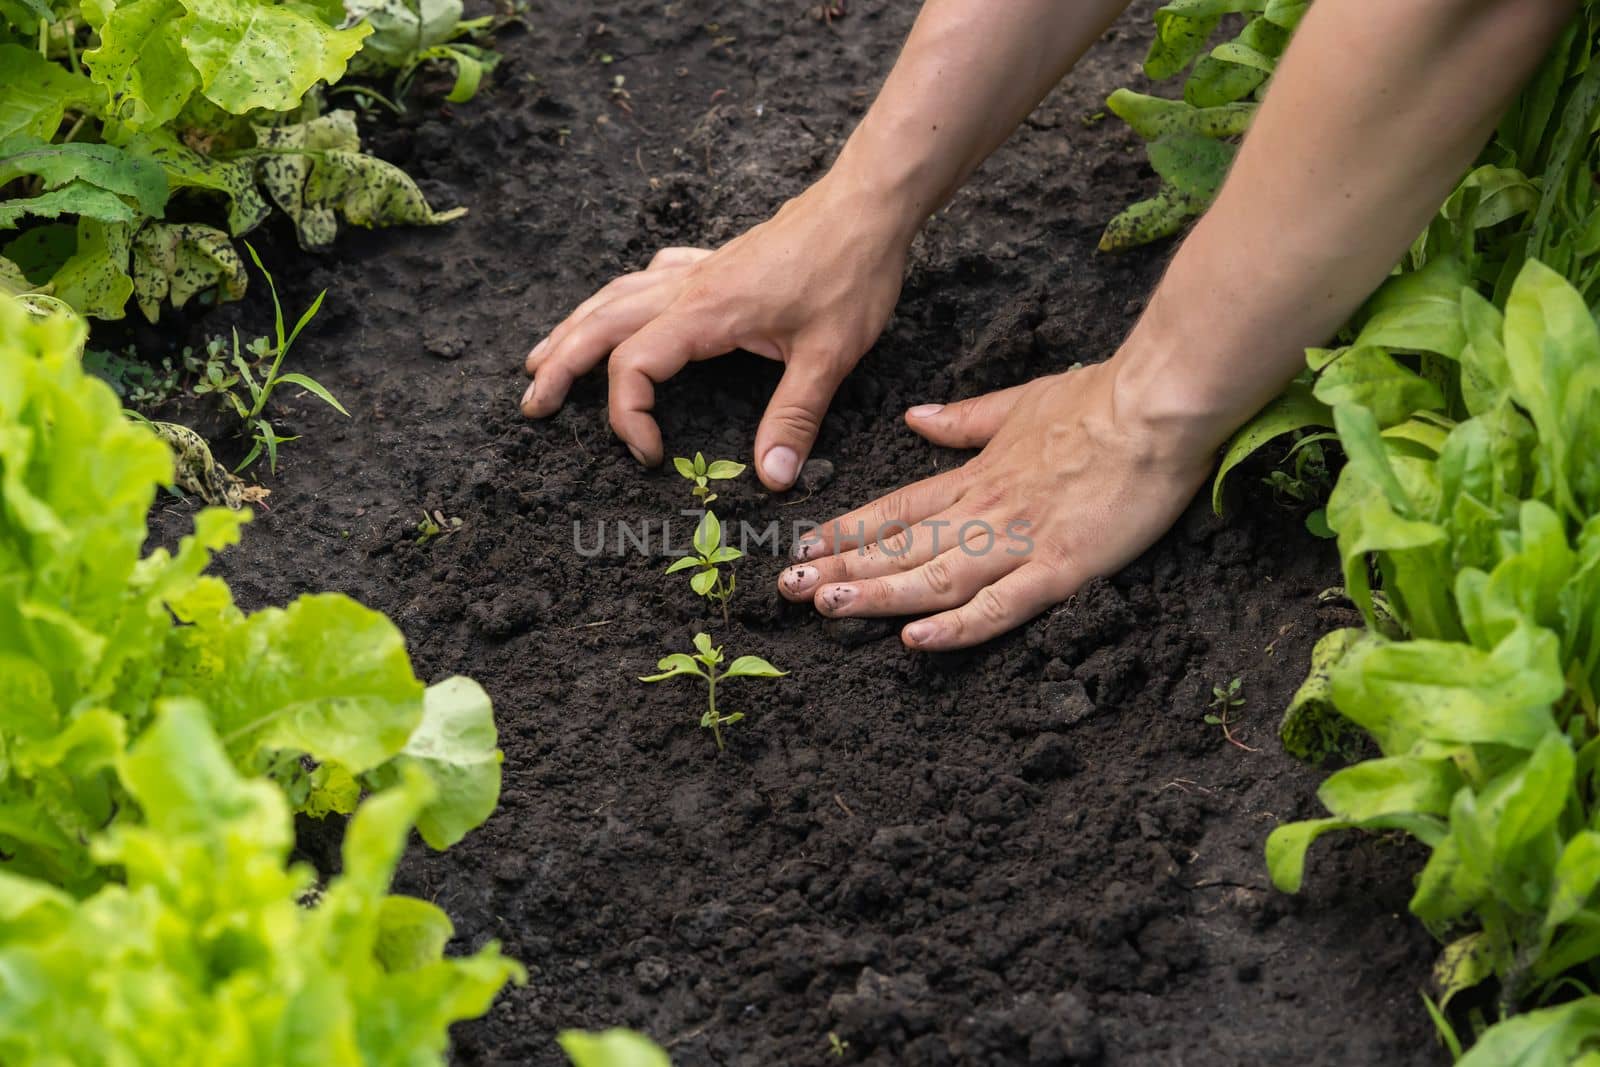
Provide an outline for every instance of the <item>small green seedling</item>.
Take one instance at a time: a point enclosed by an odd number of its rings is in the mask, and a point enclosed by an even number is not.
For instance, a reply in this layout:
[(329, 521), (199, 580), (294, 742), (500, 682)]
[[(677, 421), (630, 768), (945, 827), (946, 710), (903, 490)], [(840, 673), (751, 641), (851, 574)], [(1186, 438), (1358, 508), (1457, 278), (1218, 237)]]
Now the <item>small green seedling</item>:
[(1220, 727), (1227, 741), (1244, 751), (1255, 752), (1259, 750), (1245, 744), (1233, 735), (1231, 729), (1230, 716), (1231, 712), (1244, 706), (1246, 701), (1242, 693), (1242, 680), (1238, 677), (1234, 677), (1224, 686), (1212, 686), (1213, 699), (1207, 706), (1213, 710), (1204, 716), (1204, 720), (1207, 724)]
[(827, 1035), (831, 1054), (837, 1058), (843, 1058), (850, 1046), (850, 1042), (846, 1040), (842, 1040), (837, 1033), (833, 1031), (829, 1031)]
[(711, 489), (708, 483), (714, 480), (730, 480), (736, 478), (746, 469), (746, 465), (726, 460), (706, 461), (702, 453), (697, 452), (693, 460), (677, 456), (673, 461), (676, 469), (681, 476), (693, 483), (692, 494), (703, 504), (708, 504), (718, 498)]
[(459, 517), (446, 517), (441, 510), (436, 509), (431, 513), (424, 509), (422, 519), (415, 525), (418, 535), (414, 543), (421, 546), (438, 537), (456, 533), (463, 524)]
[[(264, 413), (267, 404), (277, 387), (284, 384), (298, 385), (348, 417), (349, 413), (328, 390), (309, 376), (296, 372), (280, 373), (283, 362), (295, 340), (320, 309), (327, 290), (319, 294), (298, 320), (293, 329), (286, 332), (283, 311), (272, 276), (267, 272), (254, 248), (246, 241), (248, 254), (266, 280), (273, 301), (275, 316), (275, 345), (270, 345), (264, 338), (242, 351), (237, 331), (233, 331), (231, 363), (238, 376), (220, 374), (215, 360), (208, 360), (203, 390), (225, 397), (243, 422), (251, 428), (254, 444), (234, 471), (241, 471), (250, 466), (265, 452), (271, 471), (275, 473), (279, 445), (298, 438), (280, 436)], [(246, 350), (259, 357), (255, 367), (243, 355)], [(241, 384), (246, 388), (248, 400), (233, 390)]]
[(720, 566), (743, 557), (742, 550), (722, 545), (722, 527), (715, 514), (708, 510), (703, 515), (694, 534), (692, 552), (670, 565), (666, 574), (695, 569), (689, 583), (696, 594), (720, 605), (725, 625), (730, 624), (728, 603), (736, 589), (736, 578), (730, 569), (725, 575)]
[(788, 672), (779, 670), (762, 658), (754, 656), (739, 656), (721, 670), (724, 659), (722, 646), (713, 647), (710, 636), (702, 631), (693, 638), (695, 654), (672, 653), (658, 661), (658, 674), (640, 677), (640, 681), (653, 683), (682, 675), (694, 675), (705, 680), (707, 687), (707, 709), (701, 717), (700, 725), (712, 731), (718, 752), (725, 750), (721, 727), (741, 721), (745, 716), (742, 712), (723, 713), (716, 706), (717, 682), (738, 677), (775, 678), (785, 676)]

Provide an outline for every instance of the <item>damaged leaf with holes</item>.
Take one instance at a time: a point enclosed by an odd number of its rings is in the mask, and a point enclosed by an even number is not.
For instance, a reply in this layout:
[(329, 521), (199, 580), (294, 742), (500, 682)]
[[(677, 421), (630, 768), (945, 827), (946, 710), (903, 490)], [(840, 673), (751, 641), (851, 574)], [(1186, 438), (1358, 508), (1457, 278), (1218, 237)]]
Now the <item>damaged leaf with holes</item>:
[(281, 209), (294, 221), (301, 246), (311, 250), (330, 245), (337, 233), (339, 219), (364, 227), (399, 224), (437, 225), (464, 216), (466, 208), (435, 212), (413, 180), (392, 164), (363, 154), (353, 111), (338, 110), (307, 122), (277, 127), (256, 127), (260, 152), (256, 158), (261, 183)]

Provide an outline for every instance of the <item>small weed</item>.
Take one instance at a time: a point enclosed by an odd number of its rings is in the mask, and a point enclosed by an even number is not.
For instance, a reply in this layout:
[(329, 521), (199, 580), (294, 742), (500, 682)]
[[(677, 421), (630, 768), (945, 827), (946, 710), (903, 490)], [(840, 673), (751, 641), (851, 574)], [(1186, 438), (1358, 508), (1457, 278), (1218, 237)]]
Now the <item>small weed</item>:
[(850, 1045), (849, 1041), (841, 1039), (835, 1031), (829, 1031), (827, 1035), (829, 1046), (829, 1050), (834, 1057), (843, 1058)]
[(436, 538), (449, 535), (459, 531), (463, 524), (459, 517), (446, 517), (441, 510), (436, 509), (431, 513), (424, 509), (422, 519), (415, 525), (418, 535), (414, 542), (419, 546), (425, 545)]
[(724, 656), (721, 646), (713, 647), (709, 635), (702, 632), (694, 636), (695, 655), (675, 653), (658, 660), (658, 674), (640, 677), (640, 681), (652, 683), (683, 675), (697, 676), (705, 680), (707, 689), (707, 707), (700, 720), (700, 725), (711, 730), (719, 753), (724, 750), (722, 727), (740, 721), (746, 716), (741, 712), (726, 713), (718, 709), (716, 702), (716, 688), (719, 681), (741, 677), (771, 678), (784, 677), (788, 672), (779, 670), (762, 658), (754, 656), (740, 656), (723, 668)]
[(1229, 681), (1226, 686), (1212, 686), (1213, 699), (1208, 705), (1211, 711), (1204, 716), (1204, 720), (1207, 724), (1220, 727), (1227, 741), (1244, 751), (1255, 752), (1260, 750), (1245, 744), (1233, 735), (1231, 728), (1230, 717), (1233, 711), (1244, 706), (1246, 702), (1242, 692), (1242, 680), (1236, 676)]
[[(279, 445), (298, 438), (281, 436), (263, 412), (277, 387), (284, 384), (298, 385), (348, 417), (349, 413), (328, 390), (309, 376), (295, 372), (279, 373), (292, 344), (319, 310), (327, 292), (323, 290), (300, 317), (292, 329), (286, 332), (283, 311), (272, 276), (264, 267), (253, 246), (246, 242), (245, 246), (253, 262), (266, 280), (273, 301), (275, 317), (274, 330), (275, 344), (263, 337), (242, 348), (237, 331), (233, 331), (231, 353), (212, 346), (221, 344), (220, 339), (208, 345), (201, 383), (195, 390), (224, 397), (252, 432), (253, 446), (234, 471), (241, 471), (253, 464), (264, 452), (268, 456), (269, 468), (275, 474)], [(254, 364), (245, 358), (245, 351), (257, 357)], [(245, 393), (244, 398), (235, 390), (242, 385)], [(224, 364), (223, 354), (231, 356)]]

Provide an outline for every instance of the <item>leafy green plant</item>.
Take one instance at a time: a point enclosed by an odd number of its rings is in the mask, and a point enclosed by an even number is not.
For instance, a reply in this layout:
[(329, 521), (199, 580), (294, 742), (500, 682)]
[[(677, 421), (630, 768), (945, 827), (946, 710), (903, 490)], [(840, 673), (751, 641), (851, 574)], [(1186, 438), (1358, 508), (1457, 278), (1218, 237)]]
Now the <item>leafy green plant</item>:
[[(207, 377), (195, 391), (200, 395), (202, 385), (206, 391), (225, 398), (238, 416), (251, 430), (254, 444), (234, 471), (245, 470), (265, 452), (271, 472), (275, 473), (279, 445), (298, 438), (279, 435), (265, 413), (266, 406), (279, 385), (290, 384), (300, 386), (348, 418), (349, 413), (327, 389), (307, 375), (297, 372), (282, 372), (281, 367), (293, 343), (319, 310), (326, 295), (324, 289), (304, 311), (292, 329), (286, 332), (283, 311), (272, 276), (266, 271), (253, 247), (246, 243), (247, 252), (267, 283), (273, 301), (275, 341), (271, 348), (258, 351), (259, 361), (254, 368), (241, 354), (237, 330), (233, 332), (232, 365), (235, 373), (223, 374), (216, 362), (208, 361), (206, 368)], [(234, 389), (243, 385), (246, 395), (242, 398)]]
[(674, 653), (663, 658), (657, 664), (658, 674), (640, 677), (640, 681), (654, 683), (680, 676), (691, 675), (705, 680), (707, 693), (707, 707), (700, 720), (701, 727), (711, 730), (719, 753), (724, 750), (722, 727), (744, 720), (744, 713), (719, 710), (716, 700), (718, 682), (740, 677), (773, 678), (786, 676), (787, 672), (779, 670), (760, 657), (747, 655), (738, 657), (723, 667), (724, 657), (722, 646), (713, 647), (709, 634), (699, 633), (694, 636), (695, 654)]
[(491, 814), (501, 778), (492, 710), (483, 690), (465, 679), (426, 686), (416, 677), (399, 630), (381, 615), (337, 594), (306, 594), (285, 608), (244, 613), (221, 580), (201, 574), (213, 553), (237, 541), (248, 513), (203, 509), (174, 553), (160, 548), (145, 556), (146, 518), (158, 486), (173, 481), (173, 456), (152, 430), (124, 419), (113, 391), (79, 366), (85, 326), (67, 315), (39, 319), (10, 298), (0, 299), (0, 518), (0, 745), (7, 757), (0, 769), (0, 846), (12, 873), (43, 878), (76, 892), (91, 890), (104, 878), (84, 842), (138, 815), (115, 770), (119, 753), (148, 727), (158, 701), (183, 698), (203, 705), (231, 760), (247, 775), (264, 774), (276, 781), (295, 809), (352, 811), (360, 790), (395, 781), (407, 765), (427, 770), (441, 788), (421, 817), (423, 837), (436, 848), (446, 847)]
[[(1333, 774), (1318, 793), (1330, 817), (1278, 827), (1268, 840), (1268, 864), (1277, 885), (1293, 892), (1302, 882), (1306, 851), (1320, 834), (1347, 828), (1405, 830), (1431, 849), (1410, 909), (1448, 942), (1438, 967), (1441, 1013), (1457, 992), (1492, 978), (1498, 983), (1497, 1013), (1517, 1026), (1489, 1030), (1462, 1062), (1493, 1064), (1538, 1061), (1496, 1058), (1517, 1033), (1569, 1049), (1600, 1039), (1600, 997), (1582, 996), (1534, 1028), (1517, 1012), (1594, 984), (1600, 974), (1600, 749), (1596, 695), (1600, 687), (1600, 439), (1600, 330), (1578, 288), (1532, 259), (1522, 266), (1501, 311), (1468, 285), (1456, 285), (1448, 314), (1411, 341), (1455, 352), (1442, 393), (1460, 399), (1460, 419), (1435, 405), (1406, 415), (1387, 408), (1392, 388), (1346, 393), (1334, 407), (1334, 420), (1348, 459), (1327, 506), (1330, 524), (1338, 535), (1347, 593), (1367, 617), (1367, 629), (1342, 636), (1340, 653), (1327, 671), (1327, 693), (1340, 713), (1372, 735), (1382, 755)], [(1388, 620), (1377, 610), (1369, 554), (1394, 616)]]
[(351, 1067), (379, 1063), (443, 1064), (450, 1023), (483, 1014), (507, 981), (523, 982), (526, 972), (490, 942), (469, 956), (446, 958), (442, 951), (455, 932), (446, 914), (428, 901), (387, 893), (412, 824), (429, 806), (434, 787), (414, 768), (397, 787), (360, 805), (344, 837), (342, 870), (310, 907), (301, 906), (314, 884), (313, 871), (287, 862), (295, 837), (288, 803), (271, 783), (239, 775), (201, 705), (185, 699), (160, 701), (149, 726), (127, 751), (110, 754), (110, 774), (143, 817), (91, 834), (89, 854), (102, 875), (100, 887), (82, 899), (9, 868), (0, 873), (0, 987), (8, 1009), (0, 1014), (0, 1058), (9, 1063), (262, 1064), (302, 1061)]
[(403, 102), (418, 71), (426, 64), (440, 63), (455, 67), (456, 80), (446, 99), (455, 104), (470, 101), (476, 94), (483, 77), (497, 65), (501, 57), (494, 50), (460, 40), (483, 32), (493, 21), (492, 16), (464, 20), (462, 0), (346, 0), (345, 11), (374, 28), (351, 64), (355, 74), (395, 71), (395, 98)]
[[(369, 72), (444, 59), (457, 65), (456, 99), (469, 94), (496, 57), (489, 51), (458, 42), (428, 43), (418, 53), (399, 47), (393, 19), (384, 32), (338, 5), (279, 4), (276, 0), (175, 0), (82, 4), (75, 0), (27, 0), (0, 4), (0, 187), (0, 232), (17, 231), (0, 249), (0, 291), (62, 301), (86, 316), (120, 319), (131, 297), (152, 322), (165, 302), (238, 299), (246, 289), (245, 266), (232, 241), (259, 226), (276, 207), (291, 218), (305, 248), (323, 247), (334, 238), (340, 217), (354, 225), (439, 224), (459, 216), (463, 210), (435, 212), (405, 172), (362, 151), (352, 112), (324, 110), (320, 84), (337, 84), (355, 59)], [(477, 27), (456, 19), (449, 33)]]
[(743, 551), (722, 544), (722, 527), (715, 514), (708, 510), (702, 516), (694, 533), (691, 552), (670, 565), (665, 573), (670, 574), (693, 569), (689, 584), (696, 594), (720, 606), (725, 625), (731, 624), (728, 603), (736, 589), (736, 578), (731, 569), (724, 571), (723, 566), (743, 557)]
[(747, 467), (743, 464), (726, 460), (707, 461), (701, 452), (697, 452), (693, 460), (675, 456), (673, 463), (678, 473), (693, 484), (691, 492), (702, 505), (707, 505), (718, 498), (708, 482), (718, 480), (730, 480), (738, 477)]

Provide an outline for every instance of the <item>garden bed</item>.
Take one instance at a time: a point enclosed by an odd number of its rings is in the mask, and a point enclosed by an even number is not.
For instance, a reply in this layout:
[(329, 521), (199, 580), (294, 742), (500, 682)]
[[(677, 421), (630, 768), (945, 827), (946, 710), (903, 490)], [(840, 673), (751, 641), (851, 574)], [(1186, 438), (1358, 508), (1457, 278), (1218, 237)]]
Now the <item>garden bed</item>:
[[(301, 256), (282, 227), (261, 242), (291, 309), (331, 289), (294, 358), (351, 409), (349, 421), (310, 399), (284, 398), (288, 445), (266, 510), (218, 566), (246, 608), (282, 602), (309, 588), (343, 590), (397, 620), (426, 679), (469, 673), (494, 696), (505, 754), (503, 804), (489, 823), (444, 855), (415, 847), (396, 887), (444, 906), (468, 946), (497, 937), (532, 975), (485, 1018), (455, 1029), (459, 1063), (558, 1063), (557, 1028), (624, 1024), (651, 1033), (681, 1065), (830, 1063), (829, 1031), (848, 1043), (844, 1063), (1431, 1063), (1439, 1058), (1420, 1000), (1434, 945), (1405, 911), (1415, 859), (1385, 838), (1342, 837), (1318, 848), (1302, 896), (1284, 897), (1269, 886), (1260, 847), (1277, 822), (1313, 814), (1319, 774), (1282, 754), (1275, 725), (1319, 635), (1357, 616), (1317, 595), (1340, 580), (1334, 552), (1254, 478), (1242, 475), (1227, 523), (1197, 500), (1173, 532), (1134, 565), (1004, 639), (965, 654), (911, 655), (887, 625), (830, 623), (776, 595), (779, 558), (757, 553), (745, 564), (726, 630), (651, 556), (578, 553), (573, 526), (670, 520), (685, 541), (684, 485), (670, 470), (642, 472), (606, 428), (602, 377), (585, 379), (558, 417), (530, 424), (517, 413), (523, 353), (574, 304), (663, 245), (722, 243), (820, 175), (890, 65), (917, 5), (859, 0), (830, 24), (792, 5), (609, 2), (532, 5), (529, 33), (505, 32), (495, 84), (471, 104), (368, 124), (371, 145), (418, 177), (435, 204), (472, 210), (447, 228), (346, 233), (330, 258)], [(1152, 184), (1136, 137), (1100, 112), (1111, 88), (1138, 82), (1150, 11), (1141, 4), (919, 239), (896, 319), (838, 396), (815, 452), (836, 474), (813, 492), (769, 496), (748, 476), (720, 493), (719, 514), (757, 526), (828, 518), (904, 482), (961, 462), (903, 428), (906, 406), (972, 394), (1109, 354), (1137, 313), (1167, 250), (1109, 258), (1094, 251), (1104, 221)], [(694, 366), (658, 392), (668, 452), (744, 459), (778, 368), (750, 356)], [(782, 682), (734, 683), (732, 705), (749, 714), (717, 757), (688, 689), (634, 681), (707, 627), (735, 653), (757, 653), (794, 672)], [(193, 325), (262, 332), (270, 312), (261, 288)], [(1203, 720), (1212, 688), (1237, 676), (1246, 702), (1231, 719), (1240, 748)], [(462, 519), (460, 531), (415, 545), (424, 508)], [(187, 529), (190, 505), (165, 501), (157, 535)]]

